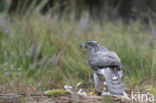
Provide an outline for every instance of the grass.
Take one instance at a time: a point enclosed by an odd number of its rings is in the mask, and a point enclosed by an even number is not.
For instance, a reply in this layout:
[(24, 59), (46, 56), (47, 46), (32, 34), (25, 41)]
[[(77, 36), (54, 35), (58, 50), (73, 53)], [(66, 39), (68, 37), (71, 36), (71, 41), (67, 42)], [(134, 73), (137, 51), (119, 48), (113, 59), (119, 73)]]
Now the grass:
[[(139, 90), (144, 86), (156, 86), (155, 78), (156, 72), (156, 44), (155, 39), (150, 31), (144, 26), (141, 23), (137, 22), (133, 24), (127, 25), (120, 22), (113, 23), (111, 22), (107, 22), (102, 26), (95, 22), (89, 19), (88, 21), (83, 17), (80, 21), (73, 21), (69, 18), (62, 19), (58, 19), (57, 16), (52, 17), (46, 16), (34, 16), (27, 18), (21, 18), (17, 16), (11, 19), (6, 20), (5, 17), (0, 17), (2, 22), (0, 22), (0, 63), (0, 85), (5, 85), (5, 90), (9, 90), (13, 92), (30, 92), (45, 91), (45, 90), (57, 88), (62, 88), (66, 84), (74, 86), (79, 82), (82, 82), (82, 87), (90, 89), (94, 87), (93, 82), (92, 71), (89, 67), (87, 61), (87, 53), (83, 53), (83, 51), (79, 48), (79, 44), (87, 40), (96, 40), (103, 45), (111, 50), (117, 52), (123, 63), (124, 78), (123, 80), (126, 87), (136, 90), (139, 89)], [(83, 18), (85, 24), (81, 24)]]

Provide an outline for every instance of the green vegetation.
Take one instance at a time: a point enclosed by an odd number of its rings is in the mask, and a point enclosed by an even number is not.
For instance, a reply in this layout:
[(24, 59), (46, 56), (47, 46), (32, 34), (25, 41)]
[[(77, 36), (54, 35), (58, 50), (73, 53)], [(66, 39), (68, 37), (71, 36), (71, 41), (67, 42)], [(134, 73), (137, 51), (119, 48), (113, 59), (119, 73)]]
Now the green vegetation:
[(57, 96), (64, 95), (67, 93), (70, 93), (68, 91), (61, 89), (55, 89), (53, 90), (49, 90), (44, 93), (47, 95), (53, 97)]
[[(57, 98), (56, 96), (63, 95), (69, 92), (63, 89), (64, 85), (72, 85), (74, 94), (65, 98), (71, 102), (71, 100), (77, 102), (82, 99), (82, 101), (87, 101), (83, 98), (77, 97), (75, 92), (79, 91), (79, 88), (83, 88), (86, 93), (90, 91), (94, 88), (94, 84), (92, 72), (88, 64), (87, 57), (88, 59), (88, 54), (79, 47), (81, 43), (87, 40), (95, 40), (109, 49), (117, 52), (122, 61), (124, 76), (123, 81), (125, 86), (128, 90), (125, 91), (129, 94), (131, 89), (131, 91), (144, 93), (145, 92), (149, 92), (156, 96), (156, 44), (155, 15), (156, 11), (155, 6), (156, 2), (152, 0), (148, 3), (147, 0), (131, 0), (96, 0), (73, 0), (75, 1), (67, 0), (13, 0), (0, 0), (0, 94), (7, 94), (11, 93), (16, 94), (33, 94), (44, 93), (52, 97)], [(113, 103), (114, 97), (106, 95), (103, 102)], [(21, 99), (22, 102), (33, 102), (26, 97)], [(98, 98), (94, 100), (98, 103)], [(65, 100), (64, 98), (60, 102)]]
[[(150, 31), (146, 27), (142, 25), (138, 22), (129, 25), (125, 25), (120, 22), (112, 23), (107, 21), (102, 27), (97, 23), (87, 18), (83, 18), (79, 21), (74, 21), (67, 17), (61, 19), (56, 16), (52, 17), (47, 15), (43, 16), (40, 15), (27, 18), (21, 17), (16, 16), (9, 21), (1, 17), (0, 38), (0, 85), (4, 85), (9, 84), (3, 89), (10, 90), (16, 92), (28, 92), (43, 91), (56, 88), (62, 88), (66, 84), (74, 86), (81, 81), (82, 83), (82, 87), (87, 88), (90, 90), (94, 87), (93, 82), (92, 71), (89, 67), (87, 61), (87, 55), (79, 48), (79, 44), (87, 40), (96, 40), (103, 45), (108, 48), (118, 53), (121, 59), (123, 64), (124, 78), (124, 83), (127, 88), (136, 90), (140, 90), (144, 86), (149, 86), (156, 87), (156, 44), (155, 39)], [(82, 19), (86, 21), (83, 28), (81, 24)]]

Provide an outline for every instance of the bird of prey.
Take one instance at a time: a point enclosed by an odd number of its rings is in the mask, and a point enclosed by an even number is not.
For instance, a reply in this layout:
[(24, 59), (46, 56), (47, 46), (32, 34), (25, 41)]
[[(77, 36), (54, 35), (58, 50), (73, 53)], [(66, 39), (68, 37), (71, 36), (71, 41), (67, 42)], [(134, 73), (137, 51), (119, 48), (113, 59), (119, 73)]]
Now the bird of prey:
[(89, 51), (90, 56), (89, 57), (88, 61), (90, 66), (93, 70), (94, 74), (94, 82), (95, 86), (94, 93), (92, 91), (92, 94), (98, 93), (99, 91), (99, 76), (101, 73), (104, 77), (107, 84), (107, 87), (110, 94), (115, 95), (120, 95), (122, 96), (124, 92), (124, 88), (122, 82), (122, 76), (121, 63), (120, 59), (116, 53), (112, 51), (108, 50), (108, 49), (101, 45), (96, 41), (92, 40), (88, 40), (80, 45), (80, 47), (85, 47), (87, 51)]

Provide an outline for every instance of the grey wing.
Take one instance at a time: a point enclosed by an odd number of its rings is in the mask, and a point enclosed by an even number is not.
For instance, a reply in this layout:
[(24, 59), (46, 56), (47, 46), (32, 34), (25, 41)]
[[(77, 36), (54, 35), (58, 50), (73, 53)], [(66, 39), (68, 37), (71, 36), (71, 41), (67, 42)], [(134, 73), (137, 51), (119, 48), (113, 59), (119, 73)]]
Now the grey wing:
[(121, 64), (120, 58), (118, 56), (115, 52), (107, 51), (108, 52), (99, 51), (97, 52), (93, 55), (91, 56), (89, 60), (89, 65), (90, 63), (91, 68), (95, 69), (98, 68), (96, 69), (107, 67), (116, 66), (120, 66)]

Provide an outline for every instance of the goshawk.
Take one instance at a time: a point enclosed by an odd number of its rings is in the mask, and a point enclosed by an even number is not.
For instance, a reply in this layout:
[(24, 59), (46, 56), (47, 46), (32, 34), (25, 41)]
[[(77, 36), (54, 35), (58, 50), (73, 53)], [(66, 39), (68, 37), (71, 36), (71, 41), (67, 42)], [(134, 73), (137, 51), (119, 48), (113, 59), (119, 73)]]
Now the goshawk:
[(112, 51), (108, 50), (108, 49), (101, 45), (96, 41), (92, 40), (88, 40), (80, 45), (80, 47), (85, 47), (89, 52), (90, 56), (88, 60), (90, 66), (93, 70), (94, 74), (94, 80), (95, 86), (97, 93), (99, 90), (99, 76), (101, 73), (104, 77), (107, 84), (107, 87), (110, 94), (115, 95), (123, 95), (124, 89), (122, 82), (122, 76), (121, 63), (120, 59), (116, 53)]

